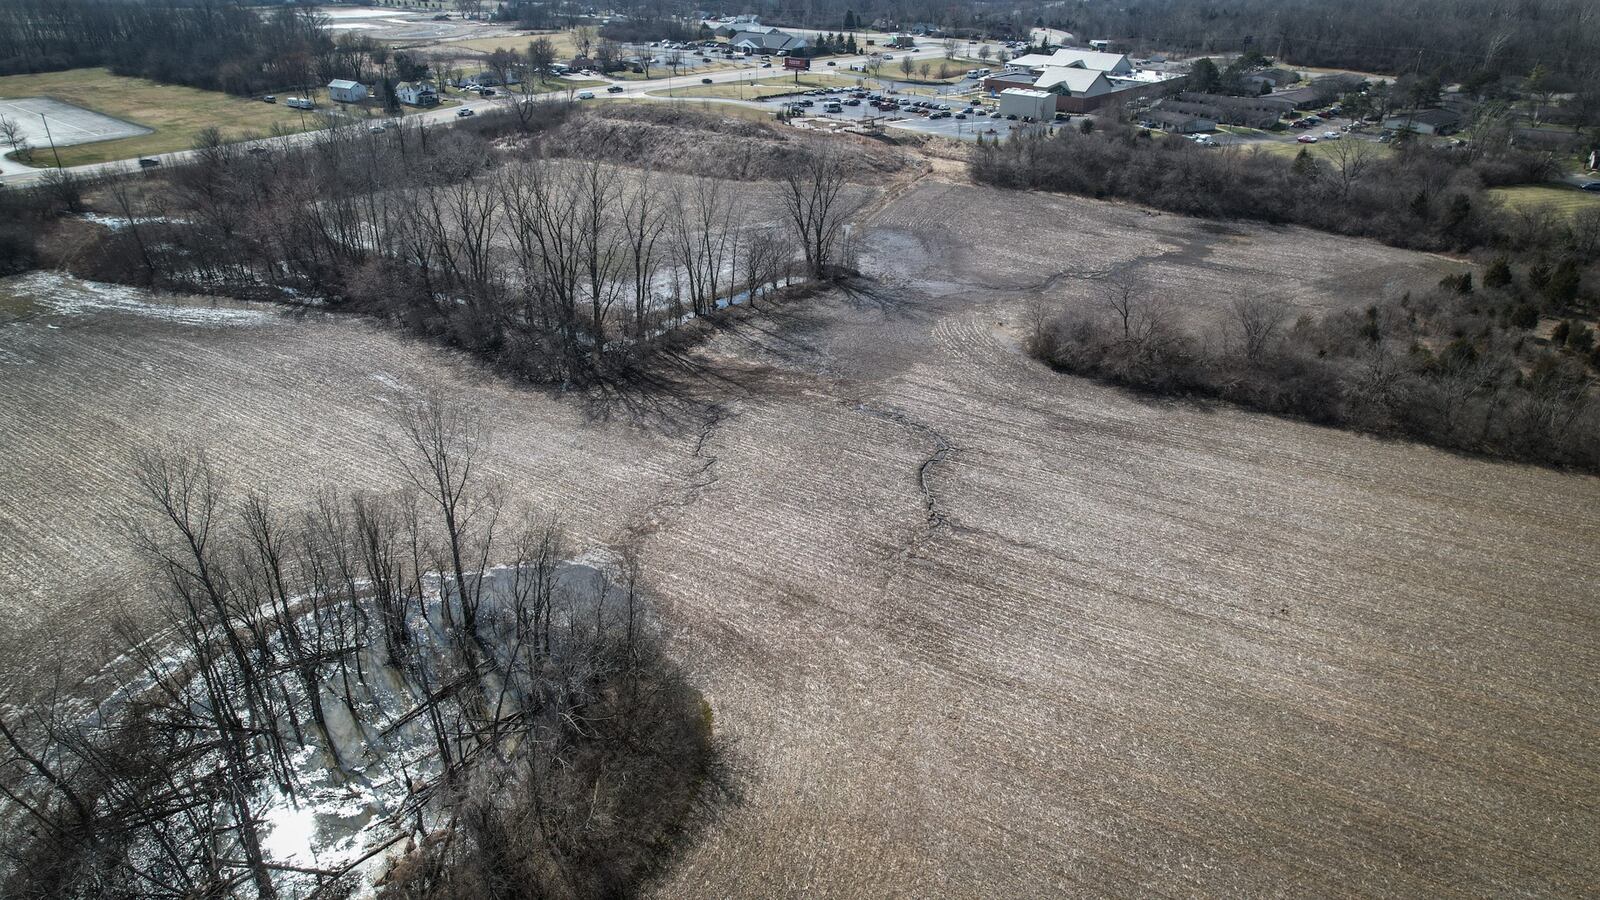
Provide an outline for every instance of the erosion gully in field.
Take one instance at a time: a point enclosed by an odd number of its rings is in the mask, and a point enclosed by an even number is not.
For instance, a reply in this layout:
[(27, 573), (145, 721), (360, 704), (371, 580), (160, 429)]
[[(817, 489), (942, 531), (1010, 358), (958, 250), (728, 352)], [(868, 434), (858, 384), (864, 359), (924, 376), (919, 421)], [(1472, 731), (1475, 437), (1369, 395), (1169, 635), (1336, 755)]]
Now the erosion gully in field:
[(1438, 259), (1303, 231), (1214, 225), (1083, 200), (1007, 194), (926, 178), (875, 211), (863, 234), (863, 284), (727, 322), (705, 346), (667, 366), (653, 387), (560, 396), (498, 382), (452, 355), (355, 320), (318, 315), (146, 314), (112, 303), (31, 308), (0, 331), (0, 585), (11, 602), (3, 629), (10, 677), (25, 677), (19, 646), (85, 653), (101, 637), (133, 570), (117, 525), (127, 497), (126, 451), (175, 431), (195, 436), (233, 478), (279, 489), (325, 481), (386, 488), (396, 479), (383, 444), (385, 395), (439, 376), (492, 410), (507, 483), (593, 546), (636, 539), (677, 644), (742, 769), (745, 795), (660, 880), (661, 896), (1584, 895), (1600, 891), (1597, 678), (1600, 673), (1600, 479), (1474, 459), (1221, 408), (1159, 403), (1050, 372), (1020, 352), (1019, 338), (1032, 303), (1088, 301), (1088, 277), (1113, 265), (1134, 265), (1196, 315), (1226, 302), (1229, 285), (1254, 284), (1313, 311), (1438, 278)]

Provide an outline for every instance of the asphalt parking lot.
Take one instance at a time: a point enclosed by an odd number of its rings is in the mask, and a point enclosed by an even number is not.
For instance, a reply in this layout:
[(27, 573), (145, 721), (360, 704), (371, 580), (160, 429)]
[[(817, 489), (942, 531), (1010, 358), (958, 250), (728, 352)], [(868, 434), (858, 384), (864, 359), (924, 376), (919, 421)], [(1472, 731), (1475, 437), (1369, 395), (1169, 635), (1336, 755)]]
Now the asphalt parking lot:
[[(764, 104), (775, 111), (785, 103), (809, 99), (816, 105), (804, 109), (804, 116), (845, 121), (877, 117), (884, 126), (964, 140), (1003, 138), (1022, 123), (987, 114), (994, 106), (986, 106), (986, 115), (971, 114), (964, 120), (953, 117), (934, 119), (907, 111), (888, 112), (874, 108), (866, 99), (858, 106), (843, 105), (842, 101), (851, 97), (846, 90), (835, 90), (819, 95), (771, 97)], [(967, 99), (942, 96), (937, 98), (923, 97), (914, 98), (948, 105), (954, 115), (969, 107)], [(842, 103), (839, 113), (823, 112), (829, 101)], [(1062, 123), (1048, 123), (1045, 128), (1059, 127)]]
[[(0, 115), (16, 122), (34, 149), (48, 147), (51, 141), (58, 146), (67, 146), (148, 134), (151, 129), (54, 99), (36, 98), (0, 99)], [(48, 119), (48, 135), (45, 120), (41, 115)]]

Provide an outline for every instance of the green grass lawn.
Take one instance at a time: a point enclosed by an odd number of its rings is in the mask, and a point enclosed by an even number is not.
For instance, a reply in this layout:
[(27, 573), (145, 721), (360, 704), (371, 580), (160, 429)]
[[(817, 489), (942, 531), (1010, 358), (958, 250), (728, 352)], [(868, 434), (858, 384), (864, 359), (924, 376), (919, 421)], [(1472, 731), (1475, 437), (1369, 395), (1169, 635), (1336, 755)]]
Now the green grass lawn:
[[(610, 73), (612, 79), (636, 81), (643, 80), (657, 80), (673, 77), (671, 67), (661, 64), (655, 64), (650, 67), (648, 79), (643, 73), (636, 73), (626, 69)], [(743, 63), (716, 58), (711, 64), (703, 64), (698, 68), (691, 71), (680, 68), (680, 75), (699, 74), (736, 69), (759, 70), (759, 64)]]
[[(1297, 156), (1302, 149), (1308, 150), (1311, 158), (1328, 161), (1340, 141), (1319, 140), (1316, 144), (1302, 144), (1295, 140), (1290, 140), (1264, 140), (1241, 145), (1231, 145), (1246, 151), (1258, 149), (1265, 152), (1292, 158)], [(1372, 144), (1386, 154), (1392, 151), (1392, 145)], [(1238, 134), (1249, 133), (1252, 129), (1239, 129), (1229, 128), (1228, 131)], [(1359, 139), (1347, 137), (1341, 141), (1354, 141)], [(1266, 134), (1266, 132), (1253, 132), (1257, 134)]]
[[(77, 69), (68, 71), (0, 77), (0, 98), (48, 97), (154, 129), (151, 134), (59, 148), (62, 165), (69, 166), (117, 160), (190, 148), (200, 130), (216, 126), (229, 140), (268, 133), (274, 128), (297, 132), (320, 126), (320, 119), (286, 107), (212, 91), (162, 84), (144, 79), (116, 76), (103, 69)], [(54, 166), (54, 160), (48, 147), (35, 149), (33, 165)], [(326, 99), (319, 91), (318, 103), (326, 108)]]
[[(587, 89), (607, 86), (609, 82), (598, 79), (565, 79), (543, 76), (529, 83), (529, 93), (545, 93)], [(513, 96), (523, 93), (521, 85), (512, 85), (508, 87), (495, 87), (497, 94), (509, 94)], [(469, 99), (475, 99), (475, 95), (469, 91), (462, 91), (452, 88), (452, 96), (463, 96)]]
[(1600, 193), (1589, 193), (1571, 185), (1524, 185), (1491, 189), (1488, 193), (1506, 203), (1511, 209), (1541, 205), (1550, 206), (1566, 216), (1582, 209), (1600, 207)]

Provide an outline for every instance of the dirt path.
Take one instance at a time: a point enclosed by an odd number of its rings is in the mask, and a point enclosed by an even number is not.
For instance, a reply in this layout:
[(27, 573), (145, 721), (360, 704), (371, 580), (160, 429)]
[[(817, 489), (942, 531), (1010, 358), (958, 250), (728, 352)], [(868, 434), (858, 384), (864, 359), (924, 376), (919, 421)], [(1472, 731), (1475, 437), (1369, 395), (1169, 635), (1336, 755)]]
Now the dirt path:
[[(1294, 231), (1217, 229), (1104, 204), (989, 192), (926, 178), (877, 213), (861, 261), (879, 283), (731, 323), (656, 391), (574, 400), (493, 384), (450, 356), (350, 322), (314, 318), (223, 328), (100, 317), (4, 331), (0, 407), (26, 412), (0, 426), (0, 538), (0, 569), (20, 611), (5, 628), (8, 648), (92, 636), (127, 576), (112, 525), (122, 510), (117, 454), (167, 427), (198, 423), (235, 475), (287, 489), (320, 480), (382, 485), (381, 393), (431, 372), (451, 379), (495, 409), (505, 473), (521, 496), (566, 520), (582, 543), (642, 540), (653, 587), (740, 766), (745, 794), (658, 886), (660, 896), (1581, 896), (1600, 892), (1600, 705), (1600, 480), (1487, 462), (1239, 412), (1152, 403), (1045, 371), (1018, 353), (1015, 335), (1029, 301), (1071, 302), (1086, 286), (1052, 274), (1141, 260), (1153, 282), (1181, 285), (1197, 310), (1227, 301), (1219, 286), (1250, 279), (1320, 309), (1409, 278), (1436, 278), (1437, 260)], [(1344, 287), (1298, 276), (1338, 264), (1352, 273)]]

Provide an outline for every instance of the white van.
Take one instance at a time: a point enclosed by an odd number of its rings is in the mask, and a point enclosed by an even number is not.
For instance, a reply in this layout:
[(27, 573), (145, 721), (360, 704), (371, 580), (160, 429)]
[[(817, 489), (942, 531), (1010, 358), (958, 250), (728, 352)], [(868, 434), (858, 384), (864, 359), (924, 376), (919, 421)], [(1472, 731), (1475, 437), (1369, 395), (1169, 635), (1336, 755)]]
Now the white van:
[(595, 94), (591, 91), (585, 90), (577, 93), (577, 98), (581, 100), (589, 100), (594, 99)]

